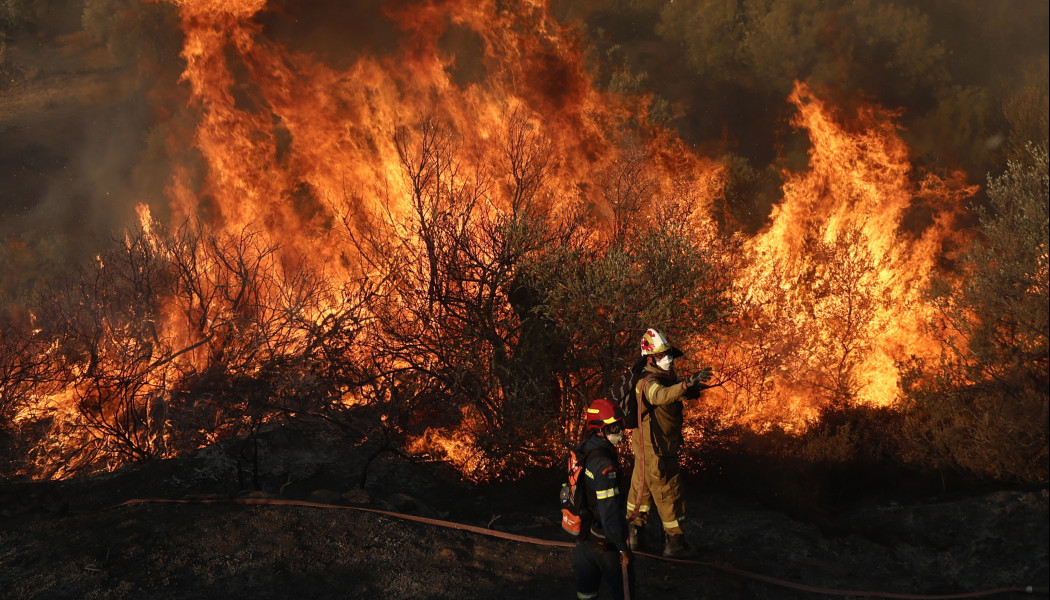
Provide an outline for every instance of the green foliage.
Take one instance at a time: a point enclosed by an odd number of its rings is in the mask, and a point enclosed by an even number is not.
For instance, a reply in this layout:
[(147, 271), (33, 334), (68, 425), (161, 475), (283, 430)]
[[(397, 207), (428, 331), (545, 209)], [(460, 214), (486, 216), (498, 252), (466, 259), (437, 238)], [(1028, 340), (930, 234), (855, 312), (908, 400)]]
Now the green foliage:
[(1010, 137), (1006, 141), (1006, 157), (1016, 162), (1025, 162), (1028, 153), (1027, 145), (1036, 141), (1050, 139), (1050, 57), (1044, 54), (1022, 66), (1022, 78), (1008, 94), (1003, 104), (1003, 113), (1009, 125)]
[[(1030, 147), (1028, 161), (1012, 162), (1004, 175), (989, 182), (988, 191), (990, 206), (979, 211), (981, 236), (961, 261), (965, 274), (960, 296), (945, 300), (950, 320), (969, 340), (968, 349), (979, 366), (980, 380), (990, 380), (1002, 385), (1019, 377), (1033, 377), (1031, 383), (1047, 382), (1048, 328), (1048, 250), (1050, 246), (1048, 231), (1048, 183), (1047, 150), (1044, 142), (1043, 148)], [(970, 310), (977, 312), (980, 321), (966, 318), (963, 313)]]
[(741, 43), (746, 34), (746, 26), (739, 3), (735, 0), (710, 0), (698, 2), (680, 2), (667, 4), (661, 13), (661, 24), (656, 31), (665, 38), (683, 45), (690, 63), (699, 75), (716, 81), (730, 79), (733, 72), (744, 68), (746, 57)]
[(981, 86), (967, 86), (953, 85), (936, 90), (936, 107), (916, 119), (915, 130), (908, 134), (909, 141), (915, 151), (931, 163), (939, 162), (951, 165), (967, 165), (986, 172), (994, 165), (992, 151), (996, 149), (1002, 127), (995, 102), (989, 89)]
[[(610, 76), (607, 87), (609, 91), (618, 94), (631, 95), (648, 93), (645, 84), (649, 76), (645, 70), (636, 71), (627, 57), (621, 57), (619, 68), (614, 68)], [(670, 122), (673, 110), (668, 101), (659, 95), (648, 91), (650, 96), (646, 110), (647, 123), (655, 125), (665, 125)], [(614, 46), (610, 51), (609, 63), (615, 61), (618, 48)]]
[(683, 44), (691, 64), (700, 76), (713, 82), (745, 82), (746, 87), (783, 96), (789, 92), (794, 80), (812, 79), (817, 83), (835, 81), (840, 85), (871, 79), (872, 73), (861, 70), (875, 64), (884, 65), (887, 82), (912, 88), (944, 79), (944, 48), (931, 39), (927, 17), (916, 8), (869, 2), (827, 3), (816, 0), (773, 1), (769, 0), (694, 0), (669, 3), (664, 6), (658, 31), (664, 38)]
[(626, 243), (593, 247), (581, 246), (556, 249), (539, 257), (528, 269), (543, 297), (537, 312), (553, 325), (566, 348), (564, 361), (567, 367), (576, 372), (574, 379), (582, 398), (599, 392), (619, 374), (628, 360), (636, 356), (638, 340), (647, 327), (655, 327), (680, 342), (705, 334), (725, 318), (730, 308), (725, 296), (727, 276), (712, 255), (714, 248), (698, 246), (679, 222), (667, 221), (634, 231)]

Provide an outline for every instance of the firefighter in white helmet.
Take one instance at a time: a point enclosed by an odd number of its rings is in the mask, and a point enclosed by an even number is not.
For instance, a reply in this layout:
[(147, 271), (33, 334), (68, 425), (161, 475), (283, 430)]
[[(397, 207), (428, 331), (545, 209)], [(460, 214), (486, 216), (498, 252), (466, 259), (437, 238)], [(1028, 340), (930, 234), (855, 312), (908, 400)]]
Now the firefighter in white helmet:
[(684, 355), (681, 350), (674, 347), (661, 332), (648, 328), (641, 340), (641, 355), (647, 358), (645, 373), (635, 388), (636, 399), (640, 404), (638, 414), (638, 427), (631, 433), (635, 460), (627, 506), (629, 526), (629, 544), (634, 551), (640, 548), (644, 539), (643, 532), (652, 508), (656, 509), (665, 534), (664, 557), (678, 557), (690, 555), (691, 549), (684, 539), (682, 524), (685, 517), (678, 453), (682, 444), (683, 399), (697, 397), (711, 376), (711, 367), (706, 367), (684, 381), (674, 370), (674, 360)]

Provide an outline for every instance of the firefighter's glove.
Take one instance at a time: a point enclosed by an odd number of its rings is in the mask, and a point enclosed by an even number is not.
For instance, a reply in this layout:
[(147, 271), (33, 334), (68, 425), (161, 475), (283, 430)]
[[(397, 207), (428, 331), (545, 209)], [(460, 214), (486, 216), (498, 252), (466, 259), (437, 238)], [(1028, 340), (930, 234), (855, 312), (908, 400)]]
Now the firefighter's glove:
[(697, 390), (697, 391), (711, 387), (705, 383), (712, 377), (712, 367), (704, 367), (689, 377), (686, 381), (686, 388), (690, 390)]

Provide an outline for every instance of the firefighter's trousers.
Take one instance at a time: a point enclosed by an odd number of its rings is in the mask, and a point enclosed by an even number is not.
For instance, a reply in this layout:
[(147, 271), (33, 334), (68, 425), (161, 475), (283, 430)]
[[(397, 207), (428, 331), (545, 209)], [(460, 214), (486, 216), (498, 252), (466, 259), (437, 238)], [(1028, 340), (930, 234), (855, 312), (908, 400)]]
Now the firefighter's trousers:
[[(600, 585), (604, 581), (614, 600), (623, 600), (626, 596), (624, 588), (623, 575), (619, 552), (610, 544), (589, 540), (576, 542), (573, 560), (577, 578), (577, 600), (593, 600), (598, 598)], [(628, 564), (628, 591), (631, 598), (635, 597), (635, 584), (634, 563)]]
[(655, 506), (666, 535), (682, 535), (681, 524), (685, 517), (684, 501), (681, 489), (680, 469), (677, 456), (658, 457), (653, 446), (647, 423), (632, 431), (632, 445), (635, 455), (630, 492), (627, 499), (628, 522), (637, 526), (643, 526), (647, 523), (651, 509)]

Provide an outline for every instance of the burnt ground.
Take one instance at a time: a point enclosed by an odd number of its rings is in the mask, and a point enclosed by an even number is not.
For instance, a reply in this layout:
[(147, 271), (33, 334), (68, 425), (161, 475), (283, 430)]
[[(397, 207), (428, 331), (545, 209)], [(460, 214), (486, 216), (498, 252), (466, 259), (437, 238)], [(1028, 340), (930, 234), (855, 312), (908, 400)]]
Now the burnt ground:
[[(114, 473), (58, 482), (6, 482), (0, 489), (0, 599), (227, 599), (234, 598), (507, 599), (574, 598), (570, 548), (524, 543), (346, 508), (356, 506), (429, 517), (547, 540), (568, 541), (558, 526), (557, 472), (541, 473), (526, 481), (481, 487), (464, 483), (443, 463), (414, 461), (366, 442), (356, 446), (336, 437), (303, 436), (287, 429), (273, 431), (261, 441), (255, 492), (240, 490), (248, 478), (239, 443), (220, 444), (183, 457)], [(832, 596), (777, 586), (726, 570), (737, 569), (815, 587), (910, 594), (954, 594), (1004, 587), (1048, 585), (1048, 490), (1008, 490), (898, 501), (888, 498), (855, 500), (830, 512), (825, 506), (810, 519), (762, 501), (702, 490), (689, 488), (689, 534), (704, 565), (669, 562), (642, 555), (637, 562), (641, 598), (749, 599), (754, 598), (813, 599)], [(227, 503), (232, 498), (311, 501), (334, 508)], [(134, 498), (195, 499), (206, 503), (116, 505)], [(659, 553), (660, 535), (650, 527), (648, 543)], [(1004, 592), (999, 598), (1033, 597)]]

